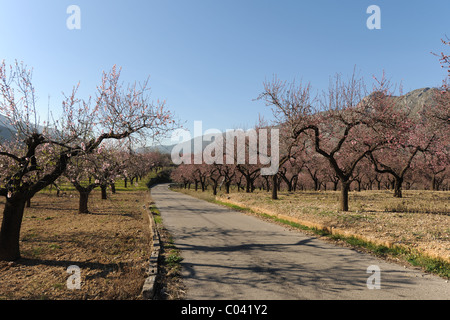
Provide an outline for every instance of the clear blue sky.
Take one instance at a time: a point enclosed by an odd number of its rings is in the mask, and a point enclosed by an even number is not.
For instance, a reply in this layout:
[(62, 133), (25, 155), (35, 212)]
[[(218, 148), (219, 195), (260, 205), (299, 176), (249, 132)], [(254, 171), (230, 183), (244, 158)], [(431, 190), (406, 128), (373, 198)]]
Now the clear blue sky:
[[(310, 81), (315, 90), (327, 89), (329, 77), (337, 73), (350, 76), (355, 66), (369, 83), (372, 75), (380, 75), (384, 69), (393, 82), (403, 82), (404, 91), (440, 84), (445, 74), (440, 68), (438, 59), (429, 52), (450, 51), (439, 42), (446, 35), (450, 36), (450, 0), (435, 1), (317, 0), (313, 1), (237, 0), (220, 1), (210, 0), (91, 1), (71, 0), (38, 1), (0, 0), (0, 59), (5, 59), (8, 64), (17, 59), (34, 68), (34, 81), (39, 97), (44, 119), (47, 112), (47, 96), (51, 95), (50, 106), (55, 113), (60, 111), (62, 91), (69, 93), (73, 85), (81, 81), (81, 98), (94, 93), (103, 70), (108, 70), (115, 64), (122, 67), (123, 81), (128, 82), (145, 80), (149, 75), (154, 99), (165, 99), (178, 118), (186, 122), (186, 127), (191, 129), (195, 120), (203, 120), (203, 129), (216, 128), (220, 130), (251, 127), (257, 122), (259, 113), (270, 121), (271, 111), (260, 101), (253, 101), (262, 91), (262, 82), (276, 74), (280, 79)], [(70, 30), (66, 27), (67, 7), (73, 3), (81, 8), (81, 30)], [(370, 30), (366, 27), (367, 7), (374, 4), (381, 8), (381, 30)]]

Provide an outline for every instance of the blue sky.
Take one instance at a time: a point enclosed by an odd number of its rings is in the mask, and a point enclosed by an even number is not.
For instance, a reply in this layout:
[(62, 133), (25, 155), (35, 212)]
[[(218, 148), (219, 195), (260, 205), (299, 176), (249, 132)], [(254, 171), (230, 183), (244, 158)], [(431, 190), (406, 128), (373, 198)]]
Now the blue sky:
[[(262, 91), (264, 80), (276, 75), (281, 79), (310, 81), (315, 90), (327, 89), (330, 76), (339, 73), (350, 75), (355, 67), (369, 84), (373, 75), (380, 75), (384, 70), (394, 83), (402, 81), (404, 91), (440, 84), (446, 73), (440, 69), (438, 58), (429, 52), (449, 51), (441, 44), (440, 39), (450, 34), (450, 0), (432, 1), (321, 0), (309, 1), (241, 0), (216, 1), (212, 0), (108, 1), (55, 0), (43, 1), (0, 0), (0, 58), (11, 64), (17, 59), (34, 68), (34, 81), (44, 119), (47, 113), (48, 95), (52, 112), (59, 113), (63, 92), (69, 93), (74, 85), (80, 81), (80, 98), (94, 93), (103, 70), (109, 70), (115, 64), (122, 67), (123, 82), (144, 81), (149, 75), (153, 99), (164, 99), (177, 116), (191, 131), (195, 120), (203, 120), (203, 129), (216, 128), (223, 131), (234, 128), (250, 128), (257, 122), (259, 113), (270, 121), (271, 111), (262, 101), (253, 101)], [(67, 7), (73, 3), (81, 8), (81, 30), (70, 30), (66, 27)], [(366, 8), (371, 5), (378, 5), (381, 10), (381, 30), (368, 30)]]

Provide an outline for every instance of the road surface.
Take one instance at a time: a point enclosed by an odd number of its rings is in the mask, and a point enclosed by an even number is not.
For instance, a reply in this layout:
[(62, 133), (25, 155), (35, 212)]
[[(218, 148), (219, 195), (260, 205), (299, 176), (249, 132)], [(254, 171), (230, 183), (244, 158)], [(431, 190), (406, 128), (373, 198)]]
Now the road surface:
[(152, 197), (161, 213), (164, 225), (173, 236), (174, 243), (181, 251), (183, 280), (187, 290), (186, 299), (196, 300), (200, 299), (213, 300), (218, 299), (241, 300), (248, 299), (267, 300), (283, 300), (316, 299), (320, 300), (375, 299), (450, 299), (450, 283), (441, 278), (403, 267), (351, 249), (337, 246), (295, 230), (291, 230), (233, 210), (169, 190), (167, 185), (159, 185), (151, 189)]

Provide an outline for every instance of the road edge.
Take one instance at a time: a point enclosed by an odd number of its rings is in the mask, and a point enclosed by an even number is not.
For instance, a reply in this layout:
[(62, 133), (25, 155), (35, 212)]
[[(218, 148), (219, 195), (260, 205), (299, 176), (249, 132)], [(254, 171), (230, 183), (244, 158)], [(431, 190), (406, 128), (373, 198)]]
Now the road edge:
[(152, 202), (148, 201), (143, 207), (144, 211), (148, 214), (149, 220), (149, 226), (152, 242), (152, 248), (151, 253), (149, 259), (149, 265), (147, 271), (148, 275), (145, 280), (141, 292), (143, 299), (147, 300), (151, 300), (154, 298), (156, 291), (156, 281), (158, 276), (159, 268), (158, 262), (161, 250), (160, 236), (158, 231), (156, 225), (151, 208)]

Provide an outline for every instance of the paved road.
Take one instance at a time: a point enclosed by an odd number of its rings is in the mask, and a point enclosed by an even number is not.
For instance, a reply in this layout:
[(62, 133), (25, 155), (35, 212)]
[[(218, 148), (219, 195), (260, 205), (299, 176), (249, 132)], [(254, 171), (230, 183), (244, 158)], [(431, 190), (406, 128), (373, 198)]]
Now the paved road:
[[(187, 299), (228, 299), (232, 300), (253, 299), (293, 300), (304, 299), (450, 299), (450, 284), (443, 279), (395, 264), (387, 263), (372, 256), (330, 244), (297, 231), (293, 231), (260, 219), (169, 190), (167, 185), (158, 185), (151, 190), (152, 197), (160, 211), (165, 225), (173, 235), (175, 245), (180, 249), (183, 258), (182, 273), (187, 290)], [(367, 268), (373, 265), (379, 266), (380, 289), (368, 289), (367, 280), (372, 274), (367, 272)]]

